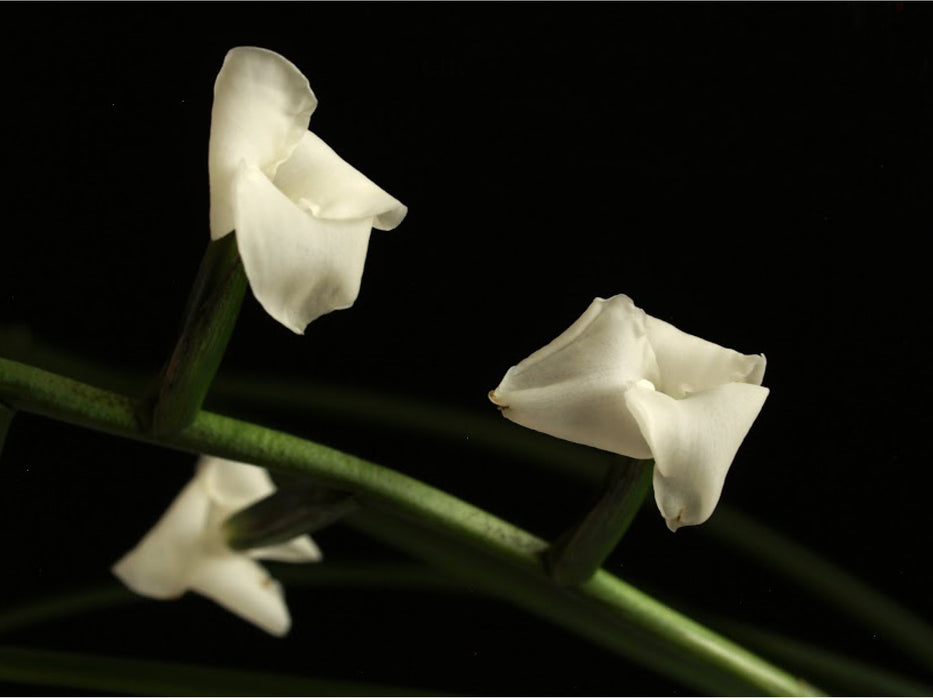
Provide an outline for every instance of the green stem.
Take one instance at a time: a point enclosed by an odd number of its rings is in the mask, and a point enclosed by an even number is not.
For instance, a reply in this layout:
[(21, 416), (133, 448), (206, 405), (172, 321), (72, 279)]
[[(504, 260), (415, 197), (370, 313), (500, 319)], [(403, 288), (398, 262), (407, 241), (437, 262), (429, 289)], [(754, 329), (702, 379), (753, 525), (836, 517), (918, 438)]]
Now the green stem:
[(706, 525), (707, 532), (747, 556), (793, 580), (829, 604), (851, 615), (882, 635), (928, 669), (933, 668), (933, 629), (910, 611), (830, 562), (759, 523), (733, 510), (720, 506), (715, 515)]
[[(365, 391), (316, 384), (313, 390), (276, 377), (234, 375), (219, 377), (211, 397), (234, 406), (247, 401), (253, 406), (259, 403), (280, 408), (293, 408), (305, 415), (366, 422), (448, 439), (462, 440), (468, 434), (469, 446), (515, 456), (581, 482), (596, 482), (605, 475), (609, 465), (607, 454), (523, 429), (500, 419), (487, 418), (470, 411)], [(817, 555), (770, 531), (770, 544), (759, 546), (749, 527), (750, 519), (721, 502), (714, 517), (699, 530), (759, 560), (762, 564), (794, 580), (848, 614), (886, 633), (886, 639), (929, 667), (933, 667), (933, 629), (904, 608), (836, 566), (825, 562)], [(0, 351), (4, 355), (36, 363), (106, 386), (132, 391), (139, 383), (139, 376), (128, 373), (122, 375), (92, 361), (77, 359), (33, 338), (21, 328), (0, 326)], [(848, 595), (836, 596), (839, 589), (848, 590)], [(817, 566), (799, 564), (818, 561)]]
[[(484, 553), (421, 529), (413, 522), (388, 517), (375, 511), (361, 511), (348, 518), (348, 524), (377, 539), (442, 568), (486, 593), (500, 598), (528, 612), (576, 633), (594, 643), (700, 692), (717, 695), (777, 694), (782, 695), (817, 695), (815, 688), (781, 673), (769, 680), (763, 676), (759, 658), (749, 662), (754, 680), (745, 675), (746, 666), (741, 660), (747, 653), (706, 630), (602, 571), (583, 587), (574, 589), (557, 586), (538, 571), (519, 566), (501, 566)], [(642, 598), (638, 601), (627, 597), (632, 591)], [(620, 679), (620, 695), (625, 695), (624, 680)], [(612, 585), (616, 581), (623, 585), (617, 589)], [(702, 647), (718, 658), (712, 659)], [(648, 607), (638, 606), (647, 600)], [(730, 657), (734, 649), (738, 656)]]
[(716, 618), (716, 624), (737, 638), (769, 655), (781, 660), (791, 669), (817, 679), (828, 688), (843, 696), (933, 696), (933, 689), (909, 679), (847, 656), (832, 652), (823, 648), (734, 621)]
[(576, 585), (592, 577), (623, 537), (641, 506), (650, 488), (652, 475), (653, 460), (641, 460), (619, 457), (607, 478), (600, 496), (579, 523), (562, 535), (546, 552), (545, 557), (550, 572), (555, 581), (563, 585)]
[[(0, 398), (12, 407), (113, 434), (200, 454), (210, 454), (314, 479), (332, 487), (354, 492), (363, 508), (353, 519), (371, 517), (415, 531), (411, 541), (438, 539), (450, 556), (479, 554), (485, 565), (463, 569), (477, 576), (492, 576), (514, 590), (514, 574), (518, 573), (518, 590), (548, 590), (548, 602), (560, 608), (563, 623), (591, 637), (608, 634), (605, 626), (596, 628), (597, 620), (606, 618), (626, 623), (613, 633), (619, 639), (632, 630), (640, 631), (639, 637), (671, 648), (676, 652), (666, 663), (652, 666), (662, 672), (676, 675), (683, 666), (681, 657), (701, 662), (730, 689), (743, 684), (748, 692), (784, 695), (812, 694), (813, 689), (725, 639), (687, 619), (601, 570), (587, 584), (574, 588), (560, 588), (547, 579), (541, 555), (547, 545), (544, 541), (459, 499), (392, 470), (291, 435), (216, 414), (200, 412), (189, 427), (172, 437), (160, 438), (141, 432), (136, 423), (131, 399), (18, 363), (0, 359)], [(591, 620), (580, 627), (580, 620)]]
[(154, 435), (165, 435), (178, 432), (190, 423), (201, 408), (221, 361), (234, 328), (247, 284), (246, 277), (237, 250), (235, 236), (231, 234), (208, 244), (187, 304), (182, 331), (173, 352), (165, 366), (139, 405), (138, 415), (143, 423)]
[[(778, 659), (796, 671), (817, 679), (830, 689), (844, 695), (933, 696), (933, 689), (907, 678), (807, 643), (718, 616), (703, 616), (750, 646)], [(340, 562), (328, 561), (320, 565), (309, 567), (272, 566), (274, 576), (290, 589), (306, 586), (368, 588), (431, 591), (459, 594), (495, 595), (495, 591), (477, 587), (476, 582), (468, 584), (461, 578), (420, 564), (400, 562)], [(132, 604), (151, 603), (146, 599), (135, 595), (115, 582), (55, 596), (26, 601), (0, 612), (0, 634), (6, 635), (18, 629), (64, 618)], [(518, 602), (525, 608), (531, 608), (526, 598)]]
[(404, 696), (436, 694), (423, 690), (338, 680), (312, 679), (289, 675), (158, 661), (146, 661), (58, 651), (43, 651), (0, 645), (0, 680), (19, 684), (62, 687), (113, 693), (120, 695), (135, 694), (154, 696)]

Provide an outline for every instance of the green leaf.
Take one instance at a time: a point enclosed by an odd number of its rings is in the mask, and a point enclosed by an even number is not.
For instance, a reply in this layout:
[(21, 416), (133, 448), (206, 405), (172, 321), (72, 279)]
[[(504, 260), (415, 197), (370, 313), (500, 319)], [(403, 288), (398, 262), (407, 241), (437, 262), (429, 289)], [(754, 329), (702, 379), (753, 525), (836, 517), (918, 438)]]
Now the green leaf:
[(435, 695), (434, 691), (337, 680), (313, 679), (284, 674), (258, 672), (157, 661), (135, 660), (113, 657), (57, 651), (44, 651), (0, 645), (0, 679), (11, 683), (69, 688), (125, 695), (129, 694), (155, 696), (412, 696)]

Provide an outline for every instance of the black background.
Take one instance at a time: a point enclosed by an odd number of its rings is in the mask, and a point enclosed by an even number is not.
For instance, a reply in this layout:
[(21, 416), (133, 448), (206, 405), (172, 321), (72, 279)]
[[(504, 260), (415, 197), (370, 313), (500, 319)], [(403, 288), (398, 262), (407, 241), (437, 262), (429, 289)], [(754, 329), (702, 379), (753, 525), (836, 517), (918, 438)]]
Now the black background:
[[(626, 293), (651, 314), (731, 348), (767, 354), (770, 398), (733, 465), (722, 501), (777, 527), (844, 566), (930, 620), (930, 532), (928, 238), (933, 187), (933, 6), (913, 3), (846, 4), (210, 4), (2, 5), (0, 54), (4, 96), (0, 145), (4, 170), (0, 319), (68, 352), (113, 366), (156, 372), (169, 349), (208, 234), (207, 144), (213, 81), (228, 48), (249, 43), (281, 52), (306, 74), (320, 102), (309, 127), (351, 163), (411, 209), (396, 232), (374, 232), (360, 296), (353, 309), (323, 317), (300, 338), (271, 320), (248, 294), (221, 372), (270, 371), (308, 385), (344, 384), (493, 412), (485, 397), (507, 368), (563, 331), (595, 297)], [(287, 591), (295, 626), (286, 641), (272, 639), (202, 599), (155, 604), (18, 631), (10, 643), (412, 685), (467, 694), (675, 694), (684, 689), (503, 605), (444, 595), (312, 588)], [(189, 476), (193, 458), (21, 414), (13, 425), (0, 468), (0, 525), (5, 551), (0, 598), (6, 604), (108, 578), (107, 569), (148, 529)], [(875, 631), (856, 626), (692, 528), (670, 535), (655, 513), (641, 515), (609, 568), (663, 600), (730, 615), (908, 672), (916, 670)], [(588, 501), (588, 490), (469, 447), (467, 435), (452, 443), (245, 410), (248, 415), (414, 474), (544, 536), (555, 536)], [(331, 561), (395, 555), (338, 526), (316, 537)]]

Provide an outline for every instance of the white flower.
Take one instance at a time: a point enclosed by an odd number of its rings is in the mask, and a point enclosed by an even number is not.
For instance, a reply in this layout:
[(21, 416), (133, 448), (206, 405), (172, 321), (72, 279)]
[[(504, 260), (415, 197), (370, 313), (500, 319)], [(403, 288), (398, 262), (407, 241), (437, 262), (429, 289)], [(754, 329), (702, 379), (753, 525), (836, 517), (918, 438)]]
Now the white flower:
[(508, 371), (500, 384), (489, 396), (507, 418), (519, 424), (550, 435), (635, 458), (655, 460), (653, 482), (656, 502), (671, 531), (708, 520), (719, 500), (725, 477), (740, 445), (760, 411), (769, 391), (761, 385), (765, 368), (764, 355), (745, 355), (688, 334), (645, 313), (623, 294), (605, 300), (597, 297), (582, 316), (561, 335)]
[(212, 457), (202, 457), (197, 466), (195, 475), (148, 534), (112, 568), (113, 573), (137, 594), (160, 599), (178, 598), (189, 589), (199, 593), (274, 635), (283, 636), (290, 628), (290, 618), (281, 587), (255, 559), (259, 558), (290, 562), (313, 562), (321, 560), (321, 553), (308, 535), (297, 537), (281, 545), (238, 552), (227, 547), (221, 526), (228, 516), (273, 493), (275, 489), (266, 469)]
[(358, 295), (371, 229), (392, 230), (407, 214), (407, 208), (341, 159), (333, 150), (307, 129), (317, 102), (306, 78), (293, 64), (274, 52), (254, 47), (237, 47), (229, 51), (215, 82), (209, 153), (211, 207), (210, 222), (212, 240), (220, 239), (235, 229), (240, 256), (255, 297), (271, 316), (300, 335), (311, 320), (331, 311), (350, 307)]

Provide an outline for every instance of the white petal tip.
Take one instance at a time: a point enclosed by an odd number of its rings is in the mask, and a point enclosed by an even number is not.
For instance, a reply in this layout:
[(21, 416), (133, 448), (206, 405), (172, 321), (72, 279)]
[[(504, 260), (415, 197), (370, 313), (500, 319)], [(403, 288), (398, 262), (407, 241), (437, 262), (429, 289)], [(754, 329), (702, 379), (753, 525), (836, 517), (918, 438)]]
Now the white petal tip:
[(681, 527), (685, 524), (682, 521), (683, 510), (674, 518), (666, 519), (666, 523), (668, 528), (672, 533), (677, 531)]
[(278, 638), (283, 638), (288, 635), (291, 625), (289, 620), (289, 623), (283, 627), (273, 628), (267, 628), (265, 629), (269, 634)]
[(493, 390), (488, 393), (489, 400), (501, 410), (502, 409), (508, 408), (508, 406), (496, 393), (497, 390)]
[(399, 226), (406, 217), (408, 213), (408, 207), (397, 202), (397, 206), (375, 217), (374, 222), (374, 228), (385, 231), (390, 231)]

